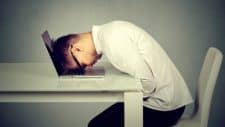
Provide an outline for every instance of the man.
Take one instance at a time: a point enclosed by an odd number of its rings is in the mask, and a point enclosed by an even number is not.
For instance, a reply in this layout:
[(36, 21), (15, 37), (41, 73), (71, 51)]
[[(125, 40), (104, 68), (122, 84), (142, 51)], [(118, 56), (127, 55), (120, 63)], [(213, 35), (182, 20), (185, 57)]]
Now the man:
[[(68, 69), (81, 69), (87, 67), (91, 67), (103, 55), (105, 55), (114, 67), (121, 71), (133, 76), (141, 81), (144, 89), (143, 93), (144, 95), (144, 127), (162, 127), (174, 125), (182, 115), (186, 105), (192, 103), (192, 98), (184, 80), (179, 72), (167, 54), (155, 39), (142, 29), (131, 23), (124, 21), (114, 21), (98, 26), (94, 25), (91, 32), (76, 34), (72, 34), (61, 37), (55, 42), (54, 46), (56, 53), (59, 57), (64, 67)], [(88, 127), (122, 127), (124, 123), (123, 118), (123, 103), (116, 103), (97, 116), (89, 123)]]

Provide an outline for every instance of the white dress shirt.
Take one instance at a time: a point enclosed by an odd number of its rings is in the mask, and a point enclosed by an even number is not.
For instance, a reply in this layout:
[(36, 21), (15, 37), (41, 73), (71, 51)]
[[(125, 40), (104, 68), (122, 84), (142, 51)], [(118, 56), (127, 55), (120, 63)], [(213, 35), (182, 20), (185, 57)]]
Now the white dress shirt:
[(184, 80), (176, 67), (167, 54), (155, 39), (142, 29), (131, 23), (124, 21), (114, 21), (106, 24), (100, 25), (94, 25), (92, 28), (92, 34), (97, 53), (105, 55), (114, 67), (123, 72), (130, 74), (136, 78), (141, 80), (144, 90), (143, 92), (145, 97), (149, 97), (144, 101), (144, 106), (154, 109), (163, 111), (167, 111), (175, 109), (188, 104), (193, 101), (187, 86)]

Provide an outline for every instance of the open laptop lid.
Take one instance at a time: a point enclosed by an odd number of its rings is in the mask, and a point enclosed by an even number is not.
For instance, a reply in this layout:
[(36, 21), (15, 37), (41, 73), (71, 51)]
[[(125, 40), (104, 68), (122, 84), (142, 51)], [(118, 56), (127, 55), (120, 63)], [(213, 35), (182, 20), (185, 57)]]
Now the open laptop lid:
[(53, 47), (53, 43), (52, 39), (51, 39), (49, 34), (47, 30), (46, 31), (42, 33), (42, 38), (46, 48), (50, 57), (55, 68), (58, 75), (59, 76), (63, 74), (64, 70), (62, 66), (59, 61), (59, 60), (56, 55), (54, 55)]

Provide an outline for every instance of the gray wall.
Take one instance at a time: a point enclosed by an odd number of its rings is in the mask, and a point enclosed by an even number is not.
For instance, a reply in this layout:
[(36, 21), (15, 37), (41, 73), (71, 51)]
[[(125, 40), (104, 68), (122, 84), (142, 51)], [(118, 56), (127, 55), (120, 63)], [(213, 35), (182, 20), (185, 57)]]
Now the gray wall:
[[(207, 0), (203, 1), (197, 0), (117, 0), (75, 0), (71, 1), (57, 0), (41, 0), (37, 1), (33, 0), (22, 0), (18, 1), (8, 0), (0, 3), (0, 36), (1, 40), (0, 53), (0, 62), (45, 62), (49, 60), (41, 40), (40, 35), (46, 28), (54, 38), (64, 34), (71, 33), (90, 31), (92, 24), (100, 24), (117, 19), (130, 21), (145, 29), (148, 32), (162, 45), (179, 69), (184, 77), (193, 95), (194, 95), (197, 78), (206, 52), (209, 46), (213, 46), (218, 48), (225, 53), (225, 36), (222, 35), (225, 33), (225, 13), (224, 2), (221, 0)], [(49, 103), (41, 104), (37, 103), (31, 104), (0, 104), (0, 127), (9, 126), (34, 127), (38, 126), (47, 127), (51, 126), (60, 127), (62, 126), (67, 127), (85, 127), (90, 119), (111, 104), (109, 103)], [(220, 73), (217, 85), (213, 96), (211, 112), (210, 111), (209, 127), (222, 127), (224, 122), (225, 98), (224, 89), (225, 91), (225, 80), (223, 76), (225, 73), (225, 64), (223, 61), (222, 69)], [(190, 114), (193, 106), (189, 106), (185, 113)]]

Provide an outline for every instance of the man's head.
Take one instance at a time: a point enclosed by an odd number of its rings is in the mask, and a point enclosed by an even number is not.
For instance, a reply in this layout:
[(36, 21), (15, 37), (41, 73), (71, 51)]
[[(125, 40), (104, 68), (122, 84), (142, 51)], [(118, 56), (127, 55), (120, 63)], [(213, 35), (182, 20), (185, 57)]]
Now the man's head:
[(91, 33), (89, 32), (90, 33), (73, 34), (69, 34), (58, 38), (55, 42), (53, 46), (54, 50), (54, 53), (59, 59), (64, 68), (65, 69), (72, 70), (81, 68), (90, 67), (95, 63), (97, 62), (101, 55), (99, 54), (97, 54), (93, 41)]

